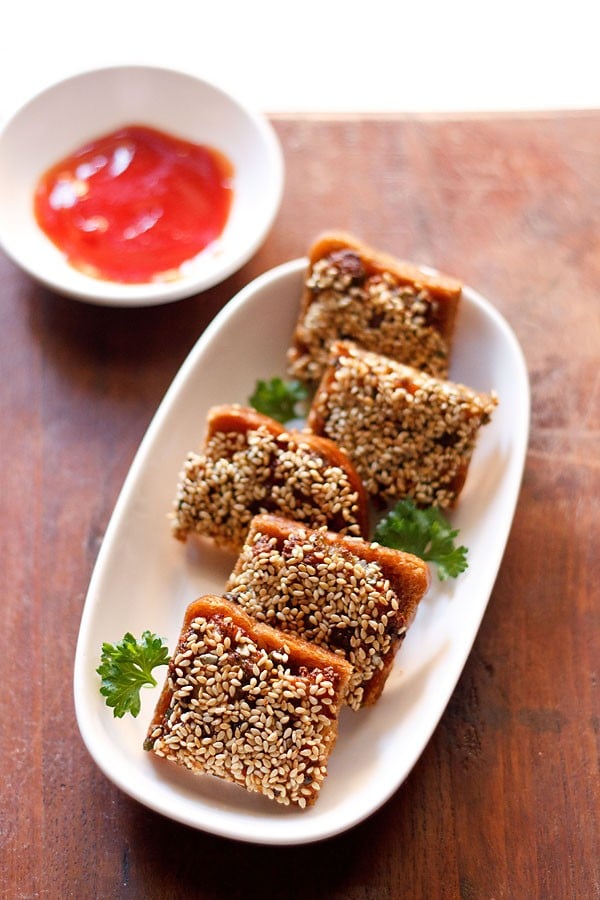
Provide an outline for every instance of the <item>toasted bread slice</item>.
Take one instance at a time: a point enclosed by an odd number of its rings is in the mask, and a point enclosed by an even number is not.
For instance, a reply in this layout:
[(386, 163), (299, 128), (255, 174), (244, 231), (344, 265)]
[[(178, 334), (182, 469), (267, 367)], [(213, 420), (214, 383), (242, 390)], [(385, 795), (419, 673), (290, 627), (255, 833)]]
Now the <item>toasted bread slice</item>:
[(330, 364), (314, 397), (307, 423), (316, 433), (329, 437), (341, 446), (353, 462), (369, 495), (387, 503), (408, 497), (421, 506), (454, 507), (463, 487), (480, 428), (488, 422), (498, 401), (494, 393), (479, 393), (464, 385), (435, 378), (376, 353), (364, 350), (349, 342), (338, 342), (332, 346)]
[(252, 517), (260, 512), (273, 512), (316, 526), (325, 525), (335, 531), (361, 536), (368, 532), (367, 496), (353, 466), (343, 452), (330, 440), (307, 432), (286, 431), (278, 422), (250, 408), (231, 405), (215, 407), (209, 412), (207, 433), (202, 453), (189, 452), (181, 474), (173, 514), (173, 530), (176, 537), (184, 541), (191, 533), (211, 538), (220, 546), (236, 552), (241, 549)]
[(461, 282), (447, 276), (428, 274), (417, 267), (371, 247), (343, 231), (322, 234), (310, 250), (299, 316), (288, 355), (290, 375), (309, 382), (319, 382), (327, 364), (329, 346), (337, 339), (348, 339), (367, 349), (379, 352), (410, 366), (421, 369), (437, 377), (447, 377), (454, 327), (462, 289)]
[(337, 737), (339, 712), (352, 670), (347, 660), (253, 620), (238, 605), (211, 595), (196, 600), (186, 611), (178, 643), (170, 663), (167, 677), (143, 747), (198, 774), (214, 775), (286, 805), (310, 806), (316, 799), (327, 772), (327, 762)]
[(353, 709), (374, 704), (379, 697), (392, 667), (395, 656), (414, 617), (419, 603), (429, 586), (429, 572), (426, 564), (415, 556), (355, 538), (341, 536), (322, 529), (314, 530), (277, 516), (261, 515), (253, 519), (244, 547), (226, 586), (226, 596), (240, 604), (252, 617), (346, 657), (353, 669), (345, 702)]

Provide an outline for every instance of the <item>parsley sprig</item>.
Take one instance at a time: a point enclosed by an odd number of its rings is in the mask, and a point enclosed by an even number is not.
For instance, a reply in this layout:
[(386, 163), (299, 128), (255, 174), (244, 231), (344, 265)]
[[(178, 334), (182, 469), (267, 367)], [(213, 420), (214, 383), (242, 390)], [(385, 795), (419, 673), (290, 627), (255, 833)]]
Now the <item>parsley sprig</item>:
[(380, 520), (375, 530), (374, 540), (383, 545), (412, 553), (424, 560), (435, 564), (439, 579), (443, 581), (450, 577), (456, 577), (467, 568), (467, 547), (455, 545), (455, 540), (459, 532), (454, 529), (438, 508), (432, 507), (419, 509), (409, 500), (402, 500)]
[(144, 631), (139, 641), (128, 631), (116, 645), (102, 643), (101, 665), (96, 670), (103, 680), (99, 692), (106, 698), (105, 703), (113, 709), (113, 716), (121, 718), (128, 712), (135, 717), (139, 714), (141, 706), (140, 697), (140, 689), (145, 685), (156, 686), (157, 682), (152, 674), (152, 669), (169, 663), (169, 651), (161, 638), (148, 631)]
[(258, 411), (284, 424), (289, 421), (304, 414), (301, 406), (308, 397), (308, 391), (305, 385), (297, 380), (284, 381), (281, 377), (273, 377), (268, 380), (257, 380), (254, 392), (249, 399), (250, 404)]

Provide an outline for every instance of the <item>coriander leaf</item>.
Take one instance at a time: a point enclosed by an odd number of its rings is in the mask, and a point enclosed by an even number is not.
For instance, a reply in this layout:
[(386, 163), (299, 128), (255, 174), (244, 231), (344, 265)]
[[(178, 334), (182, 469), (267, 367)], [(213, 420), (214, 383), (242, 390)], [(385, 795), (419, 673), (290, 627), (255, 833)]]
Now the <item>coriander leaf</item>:
[(278, 377), (274, 377), (269, 380), (257, 380), (254, 392), (249, 399), (250, 404), (258, 411), (284, 424), (299, 415), (296, 407), (308, 398), (307, 388), (300, 382), (296, 380), (285, 381)]
[(440, 510), (434, 507), (419, 509), (409, 500), (402, 500), (385, 516), (379, 522), (375, 531), (374, 540), (383, 545), (409, 552), (436, 565), (439, 579), (443, 581), (450, 577), (456, 577), (467, 568), (467, 548), (463, 546), (455, 547), (455, 539), (459, 532), (453, 529)]
[(140, 713), (140, 688), (145, 685), (156, 686), (157, 682), (151, 674), (155, 667), (165, 665), (169, 662), (169, 651), (160, 638), (148, 631), (144, 631), (139, 641), (128, 631), (117, 645), (102, 643), (101, 665), (96, 670), (103, 680), (99, 691), (106, 699), (106, 704), (113, 709), (114, 717), (123, 717), (127, 711), (135, 717)]

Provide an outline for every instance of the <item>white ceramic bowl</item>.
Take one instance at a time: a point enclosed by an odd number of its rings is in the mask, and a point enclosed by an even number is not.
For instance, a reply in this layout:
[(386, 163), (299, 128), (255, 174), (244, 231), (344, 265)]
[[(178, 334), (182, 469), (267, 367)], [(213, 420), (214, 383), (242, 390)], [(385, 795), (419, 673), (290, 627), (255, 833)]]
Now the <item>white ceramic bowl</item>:
[[(7, 255), (38, 281), (59, 293), (92, 303), (123, 306), (152, 305), (194, 295), (222, 281), (242, 266), (259, 248), (273, 222), (281, 201), (284, 171), (281, 148), (270, 124), (219, 88), (194, 76), (166, 69), (142, 66), (125, 66), (100, 69), (79, 74), (55, 84), (33, 98), (8, 121), (0, 136), (0, 243)], [(234, 196), (229, 218), (221, 238), (187, 265), (179, 278), (169, 283), (125, 284), (92, 278), (73, 268), (37, 224), (33, 212), (33, 195), (37, 179), (53, 164), (80, 147), (85, 142), (127, 124), (145, 124), (221, 151), (234, 165)]]

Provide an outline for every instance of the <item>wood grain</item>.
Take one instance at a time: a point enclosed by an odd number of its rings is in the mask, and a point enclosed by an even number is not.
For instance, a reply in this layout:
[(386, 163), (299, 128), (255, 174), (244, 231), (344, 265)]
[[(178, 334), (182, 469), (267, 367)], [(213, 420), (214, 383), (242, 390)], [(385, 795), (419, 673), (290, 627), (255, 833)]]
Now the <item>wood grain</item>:
[[(12, 898), (245, 898), (251, 896), (357, 900), (396, 898), (599, 898), (599, 759), (600, 566), (597, 537), (600, 445), (600, 216), (600, 114), (593, 113), (465, 118), (275, 119), (288, 164), (284, 202), (272, 232), (256, 257), (226, 283), (200, 296), (162, 307), (128, 310), (88, 306), (56, 296), (37, 286), (0, 255), (2, 539), (0, 550), (3, 586), (1, 750), (2, 754), (1, 895)], [(97, 550), (128, 467), (153, 412), (187, 352), (215, 313), (243, 284), (273, 265), (304, 253), (318, 231), (341, 227), (394, 254), (454, 274), (489, 297), (512, 324), (526, 355), (533, 391), (532, 432), (522, 491), (506, 553), (479, 636), (443, 719), (409, 778), (381, 810), (350, 832), (324, 843), (293, 848), (266, 848), (230, 842), (174, 824), (124, 796), (96, 769), (79, 739), (72, 703), (72, 669), (80, 615)]]

